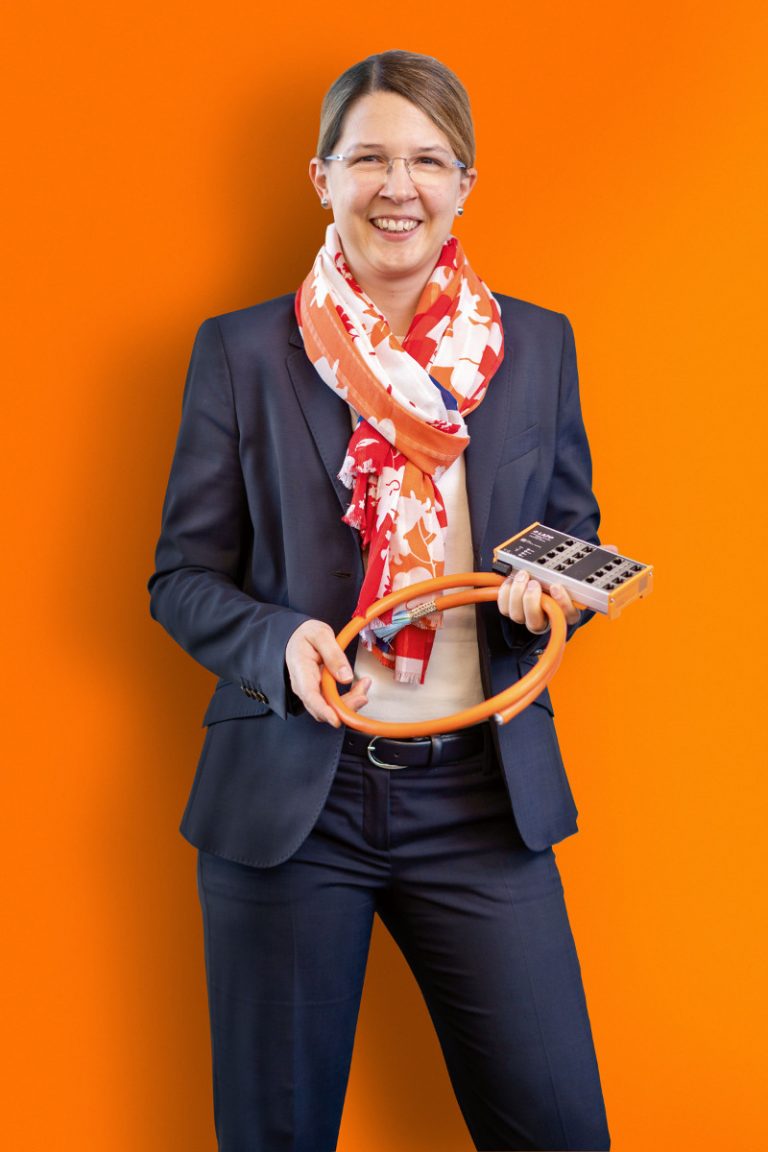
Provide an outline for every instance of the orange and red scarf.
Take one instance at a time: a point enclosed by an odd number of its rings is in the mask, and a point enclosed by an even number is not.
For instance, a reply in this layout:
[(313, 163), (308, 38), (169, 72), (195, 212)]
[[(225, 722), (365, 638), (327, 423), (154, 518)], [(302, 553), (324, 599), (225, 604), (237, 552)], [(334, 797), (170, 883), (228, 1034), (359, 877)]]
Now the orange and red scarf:
[[(344, 521), (360, 531), (363, 547), (368, 549), (368, 564), (356, 611), (361, 616), (374, 601), (394, 590), (443, 574), (446, 515), (436, 482), (470, 443), (464, 418), (479, 405), (504, 355), (501, 316), (495, 299), (469, 265), (457, 239), (449, 236), (420, 298), (413, 321), (402, 343), (396, 338), (384, 316), (356, 282), (344, 258), (336, 227), (331, 223), (311, 271), (296, 296), (296, 314), (307, 354), (323, 381), (360, 414), (339, 477), (353, 492)], [(429, 615), (401, 629), (387, 642), (365, 628), (360, 639), (402, 682), (423, 683), (438, 621)]]

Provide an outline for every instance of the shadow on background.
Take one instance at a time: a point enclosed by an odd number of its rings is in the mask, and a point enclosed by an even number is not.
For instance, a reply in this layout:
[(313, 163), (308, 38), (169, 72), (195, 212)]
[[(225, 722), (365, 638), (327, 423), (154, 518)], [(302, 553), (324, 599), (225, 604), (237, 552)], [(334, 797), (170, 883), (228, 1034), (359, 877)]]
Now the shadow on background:
[[(178, 424), (185, 373), (197, 325), (207, 316), (294, 290), (308, 270), (331, 215), (318, 210), (305, 171), (307, 102), (294, 93), (280, 117), (264, 121), (256, 108), (243, 109), (242, 122), (224, 126), (231, 135), (222, 145), (225, 176), (233, 257), (230, 281), (174, 318), (128, 316), (117, 340), (104, 347), (88, 391), (90, 407), (78, 451), (90, 462), (78, 498), (79, 512), (70, 546), (75, 556), (91, 557), (97, 524), (99, 563), (90, 567), (89, 615), (77, 611), (83, 594), (81, 573), (71, 570), (70, 641), (122, 706), (115, 726), (106, 730), (98, 756), (107, 787), (85, 798), (91, 809), (85, 824), (100, 831), (85, 851), (84, 863), (96, 885), (107, 1000), (115, 1006), (115, 1052), (127, 1096), (135, 1101), (154, 1147), (202, 1152), (214, 1149), (208, 1027), (200, 917), (195, 884), (196, 851), (175, 835), (202, 742), (201, 718), (215, 681), (150, 620), (146, 583), (152, 570), (162, 500)], [(376, 926), (352, 1073), (355, 1118), (344, 1130), (370, 1128), (392, 1149), (437, 1141), (444, 1152), (471, 1147), (419, 991), (386, 931)]]

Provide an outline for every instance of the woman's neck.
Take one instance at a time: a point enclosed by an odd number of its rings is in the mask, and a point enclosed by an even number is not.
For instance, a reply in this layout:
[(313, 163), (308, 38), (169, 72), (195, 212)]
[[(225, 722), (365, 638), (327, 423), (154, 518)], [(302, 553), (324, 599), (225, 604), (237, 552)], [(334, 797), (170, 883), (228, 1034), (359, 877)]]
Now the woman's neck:
[(374, 285), (361, 284), (362, 289), (373, 301), (386, 318), (393, 333), (402, 337), (407, 333), (416, 311), (417, 305), (424, 287), (423, 283), (412, 284), (407, 281), (394, 280), (382, 282)]

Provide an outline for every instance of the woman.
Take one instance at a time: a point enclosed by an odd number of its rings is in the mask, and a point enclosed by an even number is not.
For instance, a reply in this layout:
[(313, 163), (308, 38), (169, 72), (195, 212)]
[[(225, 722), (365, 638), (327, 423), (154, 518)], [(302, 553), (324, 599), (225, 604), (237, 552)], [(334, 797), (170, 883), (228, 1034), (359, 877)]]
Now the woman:
[[(508, 685), (530, 667), (547, 625), (538, 584), (521, 576), (504, 582), (498, 602), (410, 626), (386, 642), (372, 633), (346, 655), (333, 637), (352, 614), (389, 588), (440, 573), (490, 567), (492, 547), (535, 519), (595, 541), (598, 518), (580, 409), (572, 331), (564, 316), (487, 291), (450, 232), (475, 183), (473, 130), (466, 93), (453, 73), (432, 58), (389, 51), (359, 63), (339, 77), (326, 96), (310, 180), (333, 221), (300, 293), (205, 321), (194, 345), (151, 588), (151, 613), (185, 649), (220, 678), (204, 721), (208, 732), (181, 830), (197, 848), (213, 1046), (215, 1124), (221, 1152), (333, 1149), (336, 1144), (373, 917), (377, 911), (402, 949), (424, 993), (468, 1128), (479, 1149), (608, 1149), (609, 1138), (579, 970), (551, 845), (576, 830), (575, 810), (557, 748), (547, 692), (502, 730), (479, 727), (425, 740), (375, 742), (343, 728), (318, 691), (323, 666), (349, 688), (347, 702), (384, 719), (446, 715)], [(562, 589), (552, 588), (572, 631), (585, 620)]]

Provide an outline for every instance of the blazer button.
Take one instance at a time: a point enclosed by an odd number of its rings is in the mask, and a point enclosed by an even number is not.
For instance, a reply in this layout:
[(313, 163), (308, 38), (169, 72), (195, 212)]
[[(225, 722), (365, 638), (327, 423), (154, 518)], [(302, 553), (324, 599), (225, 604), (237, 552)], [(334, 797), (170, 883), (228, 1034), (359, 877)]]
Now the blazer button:
[(256, 691), (254, 694), (254, 698), (259, 702), (263, 704), (268, 704), (268, 699), (266, 695), (260, 691)]

